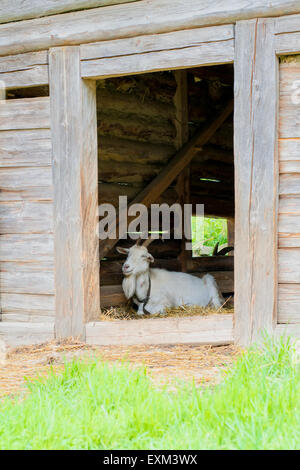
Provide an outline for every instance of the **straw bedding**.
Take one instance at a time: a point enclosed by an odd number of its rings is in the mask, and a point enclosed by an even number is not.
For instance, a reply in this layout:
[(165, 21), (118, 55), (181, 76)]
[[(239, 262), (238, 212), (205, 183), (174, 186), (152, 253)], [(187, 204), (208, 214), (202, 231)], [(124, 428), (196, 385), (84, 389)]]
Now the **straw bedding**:
[(127, 361), (134, 367), (142, 365), (146, 366), (150, 377), (156, 385), (167, 384), (172, 388), (178, 380), (194, 380), (196, 386), (213, 385), (219, 381), (221, 376), (220, 371), (230, 365), (235, 359), (239, 353), (238, 349), (231, 345), (218, 347), (182, 345), (168, 346), (116, 346), (98, 347), (90, 346), (71, 338), (61, 342), (53, 341), (38, 345), (22, 347), (8, 350), (6, 363), (0, 367), (0, 397), (9, 396), (13, 397), (17, 393), (26, 391), (24, 377), (46, 376), (51, 368), (58, 372), (63, 368), (64, 360), (79, 357), (85, 360), (96, 357), (100, 360), (104, 360), (113, 363), (121, 361)]

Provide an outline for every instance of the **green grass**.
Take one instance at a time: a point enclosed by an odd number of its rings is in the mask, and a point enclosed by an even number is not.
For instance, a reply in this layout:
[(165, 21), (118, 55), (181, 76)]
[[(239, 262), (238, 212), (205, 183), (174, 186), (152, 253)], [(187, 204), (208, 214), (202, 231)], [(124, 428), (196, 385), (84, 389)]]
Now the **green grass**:
[(7, 399), (0, 404), (0, 449), (295, 449), (300, 448), (300, 381), (299, 366), (293, 361), (292, 348), (289, 342), (283, 339), (275, 344), (268, 339), (263, 348), (251, 350), (240, 357), (235, 365), (227, 373), (221, 384), (212, 388), (197, 389), (191, 384), (180, 385), (176, 392), (156, 388), (148, 378), (144, 369), (133, 370), (124, 364), (112, 367), (94, 359), (88, 364), (77, 361), (66, 363), (64, 372), (59, 375), (52, 374), (47, 378), (28, 382), (29, 394), (18, 400)]
[(192, 220), (192, 234), (193, 254), (197, 256), (203, 255), (203, 247), (211, 247), (211, 253), (213, 250), (213, 248), (218, 242), (220, 246), (224, 244), (228, 243), (227, 226), (227, 220), (218, 218), (204, 218), (204, 228), (203, 232), (204, 240), (197, 239), (196, 233), (196, 229), (197, 217), (193, 215)]

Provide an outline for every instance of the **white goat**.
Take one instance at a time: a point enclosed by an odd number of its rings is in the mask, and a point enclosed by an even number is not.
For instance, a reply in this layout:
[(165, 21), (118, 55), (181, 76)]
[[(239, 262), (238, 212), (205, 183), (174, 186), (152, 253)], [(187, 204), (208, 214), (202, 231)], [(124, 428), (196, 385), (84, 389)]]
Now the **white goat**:
[(138, 305), (138, 309), (137, 313), (141, 315), (148, 314), (163, 313), (166, 307), (175, 307), (183, 305), (191, 305), (206, 306), (210, 304), (216, 308), (221, 307), (223, 300), (213, 275), (207, 274), (200, 278), (185, 273), (168, 271), (164, 269), (154, 268), (150, 269), (149, 265), (154, 262), (154, 258), (148, 251), (146, 246), (135, 244), (130, 249), (117, 247), (117, 251), (128, 256), (122, 268), (124, 276), (122, 285), (124, 293), (127, 299), (132, 299)]

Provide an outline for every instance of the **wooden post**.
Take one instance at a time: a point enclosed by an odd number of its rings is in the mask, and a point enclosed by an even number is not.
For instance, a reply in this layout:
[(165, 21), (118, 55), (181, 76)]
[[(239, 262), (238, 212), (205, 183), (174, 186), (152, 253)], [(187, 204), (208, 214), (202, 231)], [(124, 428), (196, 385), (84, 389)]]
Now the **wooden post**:
[[(183, 145), (188, 142), (189, 138), (188, 117), (188, 95), (187, 72), (184, 70), (174, 72), (177, 85), (176, 93), (174, 97), (175, 111), (176, 142), (176, 149), (180, 150)], [(190, 167), (189, 165), (181, 171), (177, 179), (176, 189), (182, 209), (182, 214), (184, 214), (184, 204), (189, 203), (190, 201)], [(185, 249), (186, 240), (184, 236), (184, 223), (182, 218), (182, 233), (183, 235), (181, 247), (181, 251), (179, 258), (181, 265), (181, 269), (183, 272), (187, 272), (187, 259), (190, 257), (191, 253)]]
[(97, 208), (98, 204), (97, 171), (97, 131), (96, 108), (96, 91), (95, 82), (82, 80), (80, 76), (80, 55), (79, 46), (55, 48), (49, 51), (49, 68), (53, 164), (54, 202), (55, 277), (56, 281), (56, 318), (55, 329), (56, 337), (79, 336), (85, 339), (85, 323), (96, 318), (100, 308), (99, 290), (99, 241), (97, 235)]
[[(228, 246), (230, 246), (234, 247), (235, 241), (235, 219), (232, 217), (227, 219), (227, 230)], [(229, 251), (228, 256), (234, 256), (234, 250), (230, 252)]]
[(235, 102), (234, 125), (235, 173), (235, 225), (235, 339), (238, 344), (245, 346), (260, 338), (263, 330), (272, 333), (275, 327), (277, 311), (277, 216), (278, 194), (277, 131), (277, 112), (278, 90), (277, 74), (278, 65), (274, 45), (274, 20), (259, 19), (255, 20), (236, 22), (235, 53)]

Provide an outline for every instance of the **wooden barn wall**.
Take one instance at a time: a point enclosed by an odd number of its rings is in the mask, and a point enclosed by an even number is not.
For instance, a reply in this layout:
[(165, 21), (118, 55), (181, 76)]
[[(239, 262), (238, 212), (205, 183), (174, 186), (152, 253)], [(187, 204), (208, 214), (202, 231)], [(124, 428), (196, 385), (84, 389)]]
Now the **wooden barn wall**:
[(280, 93), (279, 126), (279, 166), (280, 170), (279, 191), (280, 196), (279, 203), (279, 276), (278, 323), (300, 323), (300, 110), (300, 56), (288, 56), (282, 58), (280, 62)]
[(36, 322), (53, 322), (55, 312), (54, 301), (54, 273), (53, 269), (54, 255), (52, 226), (53, 192), (52, 183), (49, 97), (28, 99), (10, 100), (1, 102), (0, 107), (0, 281), (1, 321)]

